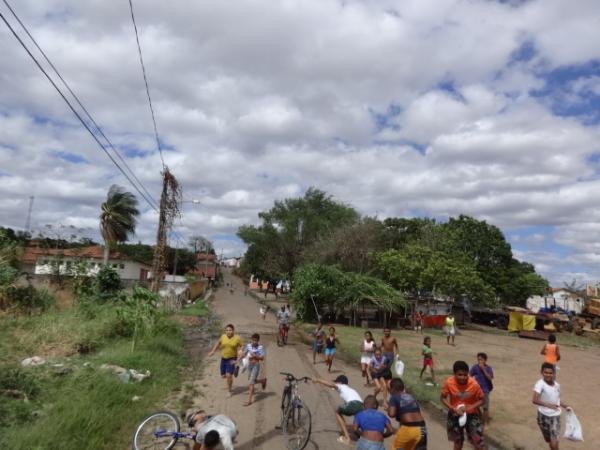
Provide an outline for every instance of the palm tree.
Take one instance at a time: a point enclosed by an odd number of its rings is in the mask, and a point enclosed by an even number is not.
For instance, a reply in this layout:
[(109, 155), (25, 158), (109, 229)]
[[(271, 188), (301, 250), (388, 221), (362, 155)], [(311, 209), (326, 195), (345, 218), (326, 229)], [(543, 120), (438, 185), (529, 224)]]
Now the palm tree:
[(108, 264), (110, 248), (117, 243), (126, 241), (129, 235), (135, 233), (136, 221), (136, 217), (140, 214), (137, 208), (138, 202), (136, 198), (132, 193), (125, 191), (123, 187), (116, 185), (112, 185), (108, 192), (106, 201), (101, 205), (100, 224), (100, 232), (105, 242), (104, 255), (104, 265)]

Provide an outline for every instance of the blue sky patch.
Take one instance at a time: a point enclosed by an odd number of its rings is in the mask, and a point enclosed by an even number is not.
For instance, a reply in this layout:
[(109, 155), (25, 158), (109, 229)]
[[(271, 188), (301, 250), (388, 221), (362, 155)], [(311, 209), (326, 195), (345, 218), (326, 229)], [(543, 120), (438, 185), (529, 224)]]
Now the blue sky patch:
[(399, 126), (392, 121), (401, 114), (402, 110), (402, 106), (392, 103), (388, 107), (387, 111), (383, 113), (380, 113), (370, 108), (370, 113), (375, 125), (376, 132), (380, 132), (385, 129), (389, 129), (398, 130)]
[(123, 145), (119, 146), (120, 150), (124, 153), (126, 157), (131, 158), (136, 158), (138, 157), (143, 158), (147, 156), (148, 156), (151, 151), (147, 150), (143, 150), (136, 147), (132, 145)]
[(522, 62), (526, 62), (531, 60), (537, 54), (533, 41), (529, 40), (525, 40), (515, 51), (513, 51), (510, 56), (510, 63)]
[(63, 151), (54, 151), (49, 154), (54, 157), (70, 163), (77, 164), (87, 164), (89, 163), (87, 159), (80, 155)]
[(532, 96), (548, 102), (554, 114), (560, 116), (575, 117), (581, 120), (585, 125), (596, 125), (600, 123), (600, 95), (586, 87), (585, 82), (593, 77), (600, 77), (600, 60), (593, 60), (583, 64), (563, 66), (546, 73), (538, 74), (538, 77), (545, 81), (544, 88), (529, 92)]

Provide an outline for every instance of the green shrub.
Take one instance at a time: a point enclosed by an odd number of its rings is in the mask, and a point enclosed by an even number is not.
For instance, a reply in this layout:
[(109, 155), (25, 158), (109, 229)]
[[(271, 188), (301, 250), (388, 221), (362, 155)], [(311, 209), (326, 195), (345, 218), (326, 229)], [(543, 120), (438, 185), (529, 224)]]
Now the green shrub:
[(29, 398), (34, 397), (40, 392), (40, 385), (39, 380), (34, 377), (30, 372), (25, 369), (18, 367), (0, 366), (0, 390), (16, 390), (25, 393)]

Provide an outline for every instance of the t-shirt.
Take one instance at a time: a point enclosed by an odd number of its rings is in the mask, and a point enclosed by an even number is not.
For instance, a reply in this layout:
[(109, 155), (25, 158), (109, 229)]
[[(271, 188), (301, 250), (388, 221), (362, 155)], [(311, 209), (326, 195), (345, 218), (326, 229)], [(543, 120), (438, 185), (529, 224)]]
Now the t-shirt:
[[(476, 364), (471, 367), (469, 374), (474, 377), (480, 386), (484, 394), (488, 394), (492, 391), (493, 387), (493, 383), (489, 380), (487, 378), (478, 364)], [(485, 365), (485, 370), (493, 379), (493, 371), (492, 367)]]
[(241, 338), (237, 334), (229, 338), (224, 334), (219, 338), (219, 342), (221, 347), (221, 355), (223, 359), (237, 358), (237, 349), (243, 345)]
[(391, 396), (389, 402), (390, 407), (394, 407), (396, 410), (396, 418), (398, 421), (402, 414), (416, 412), (420, 412), (420, 408), (417, 402), (413, 396), (405, 392), (403, 392), (398, 394)]
[(254, 347), (252, 343), (248, 343), (245, 347), (244, 350), (244, 354), (249, 353), (252, 358), (252, 356), (263, 357), (263, 359), (266, 355), (266, 353), (263, 346), (259, 344), (257, 347)]
[(385, 368), (389, 367), (390, 362), (389, 362), (388, 358), (382, 355), (379, 359), (377, 357), (373, 356), (370, 361), (369, 365), (376, 371), (379, 371)]
[(313, 334), (317, 342), (322, 342), (324, 339), (325, 335), (325, 331), (322, 329), (315, 329), (315, 330)]
[(549, 344), (549, 343), (545, 345), (545, 352), (544, 354), (545, 358), (545, 362), (556, 365), (558, 361), (557, 346), (557, 344)]
[[(540, 394), (540, 400), (547, 403), (551, 404), (560, 405), (560, 387), (559, 383), (555, 381), (553, 385), (548, 385), (543, 379), (539, 379), (536, 383), (533, 388), (534, 392)], [(555, 410), (547, 407), (538, 405), (538, 411), (542, 414), (546, 416), (560, 416), (561, 412), (560, 408)]]
[(454, 318), (447, 317), (445, 323), (446, 327), (449, 328), (454, 328), (455, 320)]
[(422, 349), (422, 353), (424, 354), (424, 358), (432, 359), (433, 352), (431, 348), (425, 345), (424, 345)]
[(280, 325), (287, 325), (289, 321), (289, 313), (286, 311), (281, 311), (281, 310), (277, 312), (277, 319)]
[(384, 433), (386, 425), (390, 423), (390, 419), (386, 415), (381, 412), (374, 409), (366, 409), (355, 415), (354, 419), (354, 423), (363, 431), (375, 431), (379, 432)]
[(477, 408), (472, 407), (477, 401), (483, 400), (484, 396), (483, 392), (476, 380), (469, 376), (465, 385), (459, 385), (456, 380), (456, 376), (450, 376), (445, 382), (440, 393), (445, 397), (450, 397), (450, 403), (452, 408), (455, 409), (458, 405), (463, 404), (465, 405), (467, 413), (477, 413)]
[(357, 401), (362, 402), (362, 398), (357, 391), (344, 384), (336, 384), (336, 388), (340, 396), (345, 403), (348, 403), (352, 401)]

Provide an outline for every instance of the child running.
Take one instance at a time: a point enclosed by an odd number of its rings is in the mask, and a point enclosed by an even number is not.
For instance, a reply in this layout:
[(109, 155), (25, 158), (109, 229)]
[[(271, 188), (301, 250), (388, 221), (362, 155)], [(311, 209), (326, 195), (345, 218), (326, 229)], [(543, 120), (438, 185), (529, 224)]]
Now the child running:
[(533, 389), (534, 391), (532, 403), (538, 406), (537, 422), (544, 439), (548, 443), (550, 450), (559, 450), (560, 425), (561, 407), (570, 410), (570, 407), (560, 401), (560, 387), (559, 383), (555, 381), (555, 366), (548, 362), (544, 362), (541, 367), (542, 378), (536, 382)]
[(427, 428), (419, 406), (413, 396), (405, 392), (405, 387), (403, 381), (399, 378), (395, 378), (390, 381), (389, 386), (391, 396), (389, 402), (388, 415), (394, 418), (399, 422), (400, 426), (395, 438), (392, 448), (406, 450), (427, 450)]
[(369, 386), (371, 384), (372, 380), (369, 369), (369, 365), (374, 354), (374, 351), (376, 347), (376, 344), (370, 331), (366, 331), (364, 334), (364, 339), (360, 349), (361, 351), (361, 366), (362, 374), (363, 378), (366, 378), (366, 386)]
[(357, 391), (348, 386), (348, 378), (344, 375), (339, 375), (333, 382), (317, 378), (312, 379), (313, 382), (336, 390), (343, 401), (343, 404), (338, 407), (335, 413), (336, 421), (342, 434), (338, 439), (338, 442), (344, 444), (349, 445), (350, 441), (350, 437), (344, 417), (345, 416), (354, 416), (364, 409), (364, 406), (361, 398)]
[(435, 385), (436, 383), (434, 370), (433, 357), (433, 351), (431, 347), (431, 337), (425, 337), (423, 343), (422, 351), (423, 359), (423, 366), (420, 375), (420, 379), (421, 379), (427, 367), (431, 368), (430, 369), (430, 373), (432, 381)]
[(399, 347), (396, 338), (391, 336), (391, 328), (387, 327), (383, 329), (384, 335), (381, 341), (381, 346), (383, 355), (387, 357), (392, 363), (395, 359), (395, 357), (399, 352)]
[(334, 327), (329, 327), (329, 333), (325, 341), (325, 350), (326, 364), (328, 367), (328, 372), (331, 372), (331, 368), (333, 363), (334, 356), (336, 353), (336, 344), (339, 344), (339, 340), (336, 336)]
[[(463, 361), (456, 361), (453, 366), (453, 375), (446, 380), (441, 390), (440, 401), (448, 408), (447, 423), (447, 432), (448, 440), (454, 444), (454, 450), (462, 450), (465, 438), (464, 431), (475, 450), (485, 450), (482, 418), (479, 408), (484, 402), (484, 394), (476, 380), (469, 376), (469, 365)], [(460, 425), (459, 418), (466, 413), (466, 424)]]
[(232, 324), (228, 324), (225, 328), (225, 332), (219, 339), (211, 350), (208, 355), (210, 357), (221, 347), (221, 356), (220, 371), (221, 377), (226, 380), (226, 388), (230, 396), (232, 395), (233, 376), (235, 369), (235, 364), (238, 355), (238, 351), (242, 348), (243, 344), (242, 340), (239, 336), (234, 334), (234, 327)]
[(249, 396), (247, 402), (244, 403), (244, 406), (248, 406), (252, 404), (255, 384), (259, 383), (262, 385), (263, 391), (266, 387), (267, 381), (266, 377), (258, 377), (265, 374), (262, 368), (266, 354), (266, 353), (263, 347), (259, 342), (260, 338), (259, 334), (256, 333), (251, 336), (251, 343), (247, 344), (243, 352), (242, 359), (249, 355), (248, 375), (249, 383)]
[(482, 407), (483, 412), (484, 430), (487, 429), (489, 418), (490, 393), (493, 389), (493, 381), (494, 375), (492, 367), (487, 364), (488, 357), (486, 353), (481, 352), (477, 354), (477, 363), (472, 366), (469, 372), (469, 375), (474, 377), (480, 386), (484, 394), (484, 403)]
[(374, 396), (377, 397), (380, 392), (383, 392), (384, 405), (387, 409), (388, 398), (387, 391), (387, 382), (392, 379), (392, 374), (390, 368), (391, 362), (387, 357), (383, 355), (380, 348), (376, 348), (374, 354), (369, 364), (369, 370), (372, 378), (375, 384)]
[(394, 430), (388, 417), (378, 410), (379, 405), (377, 399), (372, 395), (368, 395), (364, 401), (364, 410), (355, 415), (353, 426), (354, 432), (360, 437), (357, 443), (356, 450), (386, 450), (383, 443), (384, 438), (394, 434)]
[(542, 355), (544, 355), (544, 362), (551, 364), (556, 368), (558, 362), (561, 358), (560, 351), (558, 344), (556, 344), (556, 337), (553, 333), (548, 336), (548, 343), (545, 344), (540, 353)]
[(313, 364), (316, 364), (316, 355), (322, 353), (325, 339), (325, 332), (323, 329), (323, 323), (319, 322), (316, 329), (313, 333), (314, 340), (313, 345)]

